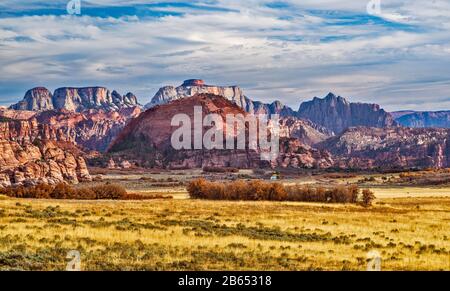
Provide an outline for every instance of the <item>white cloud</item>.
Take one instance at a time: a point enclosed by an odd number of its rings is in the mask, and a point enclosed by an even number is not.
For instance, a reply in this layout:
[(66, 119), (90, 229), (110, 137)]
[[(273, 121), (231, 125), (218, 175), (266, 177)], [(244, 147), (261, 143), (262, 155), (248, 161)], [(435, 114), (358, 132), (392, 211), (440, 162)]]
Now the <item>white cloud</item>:
[[(219, 0), (215, 6), (230, 9), (230, 11), (201, 10), (190, 7), (157, 7), (161, 9), (187, 13), (182, 16), (169, 16), (157, 18), (134, 17), (112, 18), (101, 18), (85, 15), (79, 17), (65, 16), (40, 16), (0, 18), (0, 73), (1, 101), (21, 98), (26, 88), (41, 85), (53, 89), (60, 86), (104, 85), (124, 92), (130, 90), (138, 95), (143, 103), (147, 102), (160, 86), (167, 84), (178, 85), (183, 79), (200, 77), (211, 83), (241, 85), (250, 97), (266, 101), (276, 98), (296, 108), (301, 100), (324, 95), (330, 91), (350, 96), (351, 100), (377, 102), (392, 110), (417, 106), (438, 109), (447, 104), (433, 101), (450, 96), (450, 84), (444, 80), (449, 75), (450, 51), (450, 16), (443, 12), (450, 7), (448, 1), (382, 1), (384, 19), (373, 19), (365, 13), (365, 1), (327, 1), (321, 0), (289, 1), (289, 8), (271, 8), (265, 5), (274, 1), (255, 1)], [(120, 1), (102, 0), (89, 3), (119, 5)], [(29, 0), (29, 7), (22, 2), (21, 9), (38, 7), (39, 3)], [(147, 3), (155, 1), (122, 1), (126, 5)], [(6, 0), (2, 5), (14, 7), (15, 1)], [(193, 2), (205, 6), (204, 2)], [(438, 84), (432, 80), (442, 80)]]

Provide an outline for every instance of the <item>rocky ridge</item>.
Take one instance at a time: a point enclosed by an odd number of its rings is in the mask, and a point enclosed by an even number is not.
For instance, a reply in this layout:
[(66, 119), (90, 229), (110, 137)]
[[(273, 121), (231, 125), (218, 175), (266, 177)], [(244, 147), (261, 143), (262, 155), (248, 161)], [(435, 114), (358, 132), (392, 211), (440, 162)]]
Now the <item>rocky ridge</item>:
[(38, 111), (51, 110), (54, 108), (53, 103), (53, 96), (51, 92), (47, 88), (41, 87), (37, 87), (27, 91), (22, 101), (18, 102), (18, 103), (11, 106), (10, 109), (16, 110), (29, 111)]
[(87, 150), (92, 150), (104, 152), (114, 138), (122, 129), (129, 120), (137, 116), (141, 113), (141, 108), (135, 95), (128, 93), (122, 96), (116, 91), (111, 91), (103, 87), (68, 88), (67, 87), (56, 89), (53, 95), (46, 89), (42, 87), (38, 87), (27, 91), (23, 100), (7, 109), (0, 110), (0, 117), (21, 120), (29, 120), (35, 117), (38, 123), (52, 126), (56, 130), (63, 132), (70, 141)]
[(354, 127), (350, 128), (338, 136), (333, 137), (317, 145), (318, 148), (325, 149), (331, 152), (335, 160), (335, 166), (340, 168), (369, 169), (377, 168), (384, 169), (437, 168), (443, 168), (450, 167), (450, 129), (441, 129), (405, 128), (401, 127), (383, 128)]
[(36, 119), (17, 121), (18, 120), (0, 121), (0, 187), (5, 187), (23, 185), (34, 185), (42, 183), (49, 184), (54, 184), (62, 182), (75, 183), (85, 180), (90, 180), (91, 178), (84, 159), (77, 148), (73, 145), (63, 133), (54, 129), (47, 125), (39, 124)]
[(284, 116), (291, 115), (293, 111), (288, 107), (283, 105), (278, 101), (268, 104), (252, 100), (245, 96), (241, 88), (237, 86), (220, 86), (206, 85), (204, 81), (199, 79), (191, 79), (183, 82), (183, 84), (177, 87), (170, 86), (161, 87), (151, 100), (144, 108), (149, 108), (168, 103), (174, 100), (191, 97), (197, 94), (209, 94), (221, 96), (229, 100), (237, 105), (248, 113), (257, 114), (280, 114)]
[(52, 95), (49, 90), (43, 87), (38, 87), (27, 91), (22, 101), (11, 106), (10, 109), (19, 110), (37, 111), (56, 110), (63, 110), (79, 112), (91, 109), (101, 109), (107, 111), (119, 110), (123, 108), (128, 108), (140, 106), (135, 95), (128, 93), (123, 96), (116, 91), (111, 91), (104, 87), (91, 87), (77, 88), (65, 87), (56, 89)]
[[(214, 166), (248, 168), (270, 166), (267, 162), (261, 161), (259, 150), (252, 150), (247, 147), (245, 150), (174, 150), (171, 145), (171, 134), (178, 128), (171, 126), (171, 116), (178, 114), (185, 114), (194, 120), (193, 111), (194, 106), (201, 106), (204, 114), (219, 114), (224, 121), (227, 114), (240, 114), (244, 116), (248, 114), (241, 107), (224, 97), (210, 94), (198, 94), (191, 97), (182, 98), (163, 105), (154, 106), (129, 123), (122, 132), (112, 144), (109, 153), (114, 156), (123, 158), (132, 161), (141, 166), (152, 167), (195, 168), (207, 166)], [(314, 165), (321, 162), (313, 162), (320, 160), (323, 153), (317, 150), (313, 150), (305, 144), (294, 138), (290, 139), (291, 132), (285, 129), (282, 137), (283, 149), (296, 149), (291, 152), (281, 154), (278, 160), (274, 162), (272, 166), (280, 165), (300, 167)], [(295, 132), (304, 137), (314, 131), (310, 140), (316, 139), (320, 140), (325, 134), (317, 131), (306, 122), (298, 122)], [(307, 128), (303, 132), (300, 128), (302, 124)], [(323, 166), (329, 157), (325, 155)], [(231, 134), (224, 129), (225, 135)], [(204, 128), (204, 132), (208, 129)]]
[(88, 150), (104, 152), (112, 141), (130, 120), (138, 116), (141, 112), (140, 107), (132, 107), (128, 108), (123, 108), (116, 111), (92, 110), (86, 110), (82, 112), (76, 112), (63, 110), (57, 111), (50, 111), (39, 113), (36, 118), (39, 123), (43, 124), (47, 124), (58, 130), (64, 132), (70, 140), (82, 148)]
[(450, 128), (450, 111), (438, 111), (434, 112), (405, 112), (405, 114), (397, 114), (398, 118), (395, 119), (399, 124), (406, 127), (421, 128), (427, 128), (431, 127), (442, 128)]
[(237, 86), (218, 86), (206, 85), (203, 80), (195, 79), (185, 81), (182, 85), (177, 87), (167, 86), (160, 89), (146, 106), (146, 108), (150, 108), (159, 105), (168, 103), (175, 100), (191, 97), (197, 94), (203, 93), (221, 96), (231, 101), (248, 113), (253, 114), (278, 114), (283, 117), (297, 117), (303, 119), (307, 119), (318, 125), (326, 128), (334, 134), (338, 134), (349, 127), (356, 126), (388, 127), (397, 125), (393, 117), (387, 112), (382, 109), (376, 104), (354, 103), (349, 102), (344, 98), (330, 93), (323, 99), (315, 97), (313, 100), (301, 103), (298, 112), (278, 101), (273, 102), (269, 104), (253, 100), (244, 95), (242, 89)]
[(359, 126), (365, 126), (382, 128), (396, 126), (397, 124), (392, 116), (381, 108), (376, 104), (354, 103), (348, 102), (345, 98), (329, 93), (325, 98), (321, 99), (316, 97), (311, 101), (302, 103), (297, 114), (298, 117), (311, 120), (311, 121), (332, 131), (336, 134), (339, 134), (350, 127)]

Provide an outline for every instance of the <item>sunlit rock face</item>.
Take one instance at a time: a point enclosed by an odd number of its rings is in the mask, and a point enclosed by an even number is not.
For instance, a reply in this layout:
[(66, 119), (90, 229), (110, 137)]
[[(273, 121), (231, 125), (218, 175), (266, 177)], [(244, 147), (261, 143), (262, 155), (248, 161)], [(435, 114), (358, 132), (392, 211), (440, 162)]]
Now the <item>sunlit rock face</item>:
[(58, 110), (64, 110), (80, 112), (85, 110), (94, 109), (100, 109), (110, 111), (119, 110), (123, 108), (127, 108), (139, 106), (138, 100), (134, 94), (128, 93), (123, 96), (116, 91), (110, 91), (109, 89), (102, 87), (89, 87), (79, 88), (65, 87), (56, 89), (53, 94), (47, 89), (43, 87), (38, 87), (30, 90), (24, 96), (23, 100), (11, 106), (10, 109), (17, 110), (37, 111)]
[(85, 180), (90, 180), (91, 178), (84, 159), (79, 150), (64, 133), (48, 125), (40, 124), (34, 118), (30, 120), (9, 120), (0, 122), (0, 187), (5, 187), (22, 185), (55, 184), (62, 182), (74, 183), (75, 184)]
[(172, 86), (161, 87), (151, 100), (145, 107), (147, 109), (159, 105), (168, 103), (174, 100), (191, 97), (197, 94), (210, 94), (224, 97), (243, 109), (245, 112), (253, 114), (279, 114), (283, 116), (295, 116), (294, 111), (290, 108), (282, 104), (278, 101), (268, 104), (252, 100), (246, 96), (244, 94), (241, 88), (237, 86), (223, 86), (207, 85), (203, 80), (197, 79), (191, 79), (183, 82), (181, 86), (176, 87)]
[(329, 93), (325, 98), (321, 99), (317, 97), (310, 101), (301, 104), (297, 115), (298, 117), (308, 119), (317, 124), (323, 126), (337, 134), (338, 134), (350, 127), (357, 126), (364, 126), (381, 128), (395, 126), (397, 125), (392, 115), (381, 109), (379, 105), (375, 104), (355, 103), (348, 102), (345, 98)]
[(117, 91), (111, 91), (106, 88), (102, 87), (69, 88), (66, 87), (57, 89), (53, 95), (53, 102), (54, 108), (59, 110), (62, 109), (79, 112), (90, 109), (102, 109), (108, 111), (118, 110), (122, 108), (126, 108), (138, 106), (137, 98), (131, 92), (124, 96), (120, 95)]
[(0, 118), (18, 120), (30, 120), (34, 118), (37, 123), (50, 126), (54, 132), (64, 132), (65, 136), (72, 142), (84, 149), (103, 152), (108, 148), (109, 144), (122, 129), (128, 121), (138, 116), (141, 112), (141, 107), (135, 95), (130, 92), (123, 96), (116, 91), (111, 91), (103, 87), (93, 87), (77, 88), (65, 87), (56, 89), (53, 95), (46, 88), (35, 88), (28, 91), (23, 100), (7, 109), (0, 107)]
[(386, 169), (431, 168), (445, 168), (450, 166), (450, 129), (434, 128), (409, 128), (399, 127), (385, 128), (363, 127), (354, 127), (347, 130), (341, 134), (316, 145), (319, 148), (325, 149), (333, 155), (337, 167), (344, 168), (369, 169), (375, 168)]
[(281, 152), (278, 158), (270, 163), (261, 159), (261, 150), (247, 148), (239, 150), (196, 150), (192, 149), (182, 150), (174, 150), (171, 143), (171, 138), (176, 127), (171, 125), (171, 117), (180, 114), (185, 114), (194, 120), (194, 107), (199, 106), (203, 109), (203, 115), (214, 114), (221, 116), (222, 120), (226, 120), (227, 115), (250, 115), (239, 106), (228, 99), (221, 96), (210, 94), (197, 94), (191, 97), (180, 98), (168, 103), (150, 108), (128, 124), (112, 144), (108, 153), (118, 159), (124, 159), (145, 167), (197, 168), (207, 166), (246, 168), (273, 167), (328, 167), (332, 165), (331, 156), (325, 151), (313, 149), (309, 144), (322, 141), (328, 137), (328, 130), (314, 126), (311, 122), (294, 118), (280, 119), (280, 128)]
[(194, 95), (199, 94), (211, 94), (220, 96), (224, 97), (233, 102), (240, 107), (243, 108), (247, 107), (247, 102), (246, 98), (243, 94), (242, 90), (237, 86), (218, 86), (206, 85), (203, 80), (195, 79), (191, 79), (183, 82), (181, 86), (176, 87), (170, 86), (161, 87), (152, 99), (150, 103), (146, 105), (146, 108), (150, 108), (158, 105), (165, 104), (171, 101), (194, 96)]
[(10, 109), (18, 110), (35, 111), (42, 111), (49, 110), (53, 109), (52, 93), (46, 88), (42, 87), (37, 87), (27, 91), (22, 101), (18, 102), (18, 103), (11, 106)]

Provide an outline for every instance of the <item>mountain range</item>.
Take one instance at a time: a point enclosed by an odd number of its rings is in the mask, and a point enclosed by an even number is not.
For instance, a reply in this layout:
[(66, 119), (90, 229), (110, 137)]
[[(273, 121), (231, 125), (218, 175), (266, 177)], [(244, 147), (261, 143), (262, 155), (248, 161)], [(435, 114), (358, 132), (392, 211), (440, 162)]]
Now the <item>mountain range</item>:
[(421, 128), (437, 127), (440, 128), (450, 128), (450, 111), (423, 112), (406, 111), (401, 111), (399, 112), (394, 112), (392, 116), (397, 116), (396, 121), (401, 125), (406, 127)]
[(22, 101), (11, 106), (10, 109), (17, 110), (37, 111), (58, 110), (65, 110), (78, 112), (90, 109), (102, 109), (108, 111), (116, 110), (138, 106), (140, 106), (135, 95), (131, 93), (127, 93), (126, 95), (120, 95), (116, 90), (111, 91), (103, 87), (96, 87), (74, 88), (65, 87), (56, 89), (53, 94), (46, 88), (42, 87), (38, 87), (27, 91)]
[[(145, 106), (140, 105), (136, 96), (130, 92), (124, 95), (104, 87), (58, 88), (52, 93), (44, 87), (33, 88), (26, 92), (22, 100), (8, 108), (0, 108), (0, 126), (3, 130), (0, 141), (3, 150), (0, 154), (0, 185), (17, 185), (29, 183), (68, 181), (73, 183), (90, 178), (85, 161), (93, 156), (105, 161), (113, 161), (142, 167), (185, 168), (212, 166), (229, 166), (241, 168), (276, 167), (310, 168), (394, 169), (435, 167), (442, 168), (450, 166), (449, 111), (428, 112), (401, 111), (389, 113), (376, 104), (353, 103), (340, 96), (330, 93), (323, 98), (314, 97), (311, 101), (301, 103), (297, 111), (277, 101), (268, 104), (248, 98), (238, 86), (212, 86), (199, 79), (190, 79), (177, 87), (163, 86)], [(280, 114), (280, 155), (274, 162), (262, 162), (259, 158), (259, 150), (214, 151), (200, 150), (174, 151), (170, 146), (170, 136), (175, 128), (170, 125), (170, 115), (177, 113), (193, 114), (190, 111), (194, 105), (201, 105), (207, 113), (223, 115), (228, 112), (240, 114)]]
[(405, 111), (387, 112), (380, 108), (378, 104), (355, 103), (349, 102), (343, 97), (330, 93), (324, 98), (313, 97), (313, 100), (301, 103), (297, 111), (277, 101), (268, 104), (253, 100), (245, 95), (242, 89), (237, 86), (221, 86), (207, 85), (203, 80), (197, 79), (183, 81), (183, 84), (177, 87), (171, 86), (161, 87), (145, 107), (147, 109), (152, 107), (170, 102), (175, 100), (193, 96), (200, 93), (215, 94), (226, 98), (239, 106), (248, 113), (259, 114), (279, 114), (282, 116), (293, 116), (310, 120), (331, 130), (336, 134), (341, 132), (347, 128), (353, 126), (367, 126), (382, 127), (399, 125), (418, 128), (435, 127), (450, 128), (450, 111), (426, 112)]

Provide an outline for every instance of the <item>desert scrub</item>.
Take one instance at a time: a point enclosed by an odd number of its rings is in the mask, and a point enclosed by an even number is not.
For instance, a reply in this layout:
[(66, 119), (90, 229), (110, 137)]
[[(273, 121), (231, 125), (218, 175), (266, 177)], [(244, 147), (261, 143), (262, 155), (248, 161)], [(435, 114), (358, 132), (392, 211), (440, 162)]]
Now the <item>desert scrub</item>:
[(268, 240), (292, 242), (307, 242), (328, 241), (332, 241), (334, 238), (328, 233), (323, 234), (311, 233), (293, 233), (281, 230), (278, 228), (269, 228), (261, 226), (257, 227), (247, 226), (240, 223), (235, 226), (229, 226), (222, 224), (214, 223), (210, 221), (198, 220), (189, 220), (185, 221), (175, 220), (163, 220), (158, 223), (164, 226), (180, 226), (185, 227), (183, 232), (186, 234), (192, 233), (196, 236), (203, 236), (209, 234), (213, 234), (219, 236), (243, 236), (251, 239), (262, 240)]
[(7, 196), (17, 198), (53, 199), (63, 199), (86, 200), (135, 200), (166, 199), (171, 199), (171, 196), (163, 196), (158, 194), (152, 195), (143, 195), (135, 193), (127, 193), (126, 189), (121, 185), (108, 183), (88, 187), (76, 188), (64, 183), (60, 183), (54, 186), (42, 184), (40, 185), (28, 187), (20, 186), (18, 187), (0, 188), (0, 193)]
[[(375, 248), (382, 255), (382, 270), (448, 270), (450, 253), (447, 222), (450, 218), (450, 198), (404, 198), (392, 199), (378, 198), (387, 204), (381, 207), (375, 204), (372, 208), (356, 207), (352, 204), (284, 203), (265, 201), (240, 202), (200, 200), (159, 200), (134, 203), (119, 200), (107, 201), (26, 200), (9, 199), (0, 201), (0, 208), (6, 210), (6, 216), (0, 218), (0, 269), (11, 270), (64, 270), (68, 261), (66, 257), (68, 250), (77, 250), (81, 252), (82, 270), (318, 270), (366, 270), (366, 253)], [(17, 223), (11, 223), (12, 219), (23, 218)], [(399, 228), (399, 233), (389, 231)]]
[(345, 186), (341, 185), (329, 188), (321, 187), (315, 187), (308, 185), (304, 185), (284, 186), (279, 183), (270, 183), (257, 180), (248, 182), (240, 180), (226, 183), (209, 182), (203, 179), (198, 179), (193, 181), (188, 185), (187, 189), (191, 198), (198, 199), (221, 200), (245, 200), (258, 201), (262, 200), (271, 201), (292, 201), (315, 202), (338, 203), (361, 203), (366, 206), (370, 206), (372, 201), (375, 197), (370, 190), (364, 190), (360, 195), (360, 189), (355, 185), (351, 185)]

